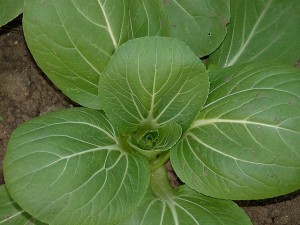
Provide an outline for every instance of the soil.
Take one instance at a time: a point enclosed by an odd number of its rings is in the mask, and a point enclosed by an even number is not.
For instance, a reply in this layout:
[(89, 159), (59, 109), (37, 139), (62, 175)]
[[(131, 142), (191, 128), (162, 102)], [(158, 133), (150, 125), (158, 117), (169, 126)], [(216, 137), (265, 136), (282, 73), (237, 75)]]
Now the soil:
[[(2, 116), (3, 120), (0, 124), (0, 184), (4, 183), (2, 168), (2, 161), (4, 157), (9, 137), (14, 129), (20, 124), (32, 118), (46, 113), (52, 111), (73, 106), (73, 103), (58, 90), (45, 76), (35, 63), (28, 49), (27, 49), (20, 24), (20, 17), (17, 20), (0, 29), (0, 121)], [(253, 201), (241, 201), (237, 202), (245, 211), (248, 214), (254, 225), (300, 225), (300, 191), (287, 195), (267, 200)]]

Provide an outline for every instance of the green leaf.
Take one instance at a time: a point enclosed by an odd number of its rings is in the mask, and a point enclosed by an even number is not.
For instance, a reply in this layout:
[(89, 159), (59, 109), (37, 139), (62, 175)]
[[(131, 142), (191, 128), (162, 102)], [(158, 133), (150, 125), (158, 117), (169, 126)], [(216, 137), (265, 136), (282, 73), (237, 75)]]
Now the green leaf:
[(102, 0), (85, 2), (80, 0), (51, 0), (47, 1), (33, 0), (25, 3), (23, 23), (24, 31), (27, 43), (32, 54), (37, 63), (47, 75), (68, 97), (82, 105), (90, 108), (101, 109), (101, 101), (98, 96), (98, 84), (101, 73), (111, 56), (118, 48), (123, 43), (132, 37), (158, 35), (166, 35), (168, 32), (166, 26), (167, 22), (161, 23), (166, 20), (166, 15), (162, 8), (162, 3), (157, 0), (153, 1), (145, 0), (141, 1), (135, 0), (114, 0), (106, 1)]
[(0, 27), (4, 25), (12, 20), (20, 14), (22, 13), (23, 9), (24, 1), (22, 0), (1, 0), (0, 3)]
[(180, 126), (175, 122), (173, 121), (171, 121), (159, 127), (158, 132), (160, 136), (156, 144), (153, 149), (158, 150), (164, 150), (162, 151), (168, 150), (175, 145), (177, 141), (178, 141), (182, 134), (182, 130)]
[(35, 217), (50, 224), (63, 225), (67, 224), (78, 225), (95, 225), (114, 224), (130, 213), (139, 204), (147, 190), (150, 174), (149, 164), (146, 158), (137, 153), (131, 154), (120, 148), (119, 141), (115, 136), (115, 132), (104, 113), (89, 109), (78, 108), (59, 111), (37, 118), (23, 124), (14, 131), (10, 140), (7, 153), (4, 162), (4, 174), (7, 186), (11, 195), (20, 206)]
[(163, 7), (163, 4), (161, 0), (130, 0), (129, 19), (129, 24), (131, 32), (131, 38), (135, 38), (147, 36), (169, 36), (169, 25), (168, 21), (167, 16)]
[(160, 152), (168, 150), (174, 146), (180, 138), (182, 134), (182, 129), (176, 122), (172, 121), (165, 124), (158, 128), (158, 130), (139, 131), (136, 132), (128, 138), (128, 142), (130, 146), (142, 153), (144, 155), (151, 157), (156, 155)]
[(207, 96), (209, 86), (207, 73), (204, 65), (184, 43), (176, 39), (163, 37), (148, 37), (134, 39), (129, 41), (119, 48), (117, 52), (113, 56), (104, 70), (99, 85), (99, 94), (102, 99), (102, 104), (105, 111), (110, 119), (122, 134), (129, 134), (136, 131), (141, 127), (146, 130), (154, 130), (170, 121), (173, 121), (179, 124), (183, 130), (187, 129), (198, 113), (205, 101)]
[[(251, 225), (251, 223), (245, 212), (234, 203), (232, 201), (226, 200), (215, 199), (196, 192), (185, 185), (184, 185), (175, 190), (170, 189), (168, 190), (164, 189), (164, 196), (155, 195), (154, 192), (149, 189), (142, 202), (135, 212), (127, 219), (118, 225), (166, 225), (164, 224), (173, 225), (217, 225), (221, 224), (236, 225), (240, 224), (247, 225)], [(158, 187), (165, 188), (165, 185), (158, 181)]]
[(0, 188), (0, 224), (3, 225), (46, 225), (43, 223), (38, 221), (31, 216), (19, 207), (9, 195), (5, 185), (1, 185)]
[(208, 1), (204, 0), (165, 0), (165, 8), (169, 19), (171, 32), (171, 36), (180, 39), (190, 46), (193, 51), (200, 57), (210, 54), (219, 46), (226, 36), (227, 31), (226, 26), (230, 19), (230, 5), (229, 0), (212, 0)]
[(291, 0), (287, 1), (277, 0), (231, 0), (231, 8), (232, 18), (228, 28), (228, 34), (225, 39), (220, 48), (210, 56), (209, 63), (216, 64), (221, 67), (225, 67), (248, 62), (270, 61), (293, 64), (294, 65), (300, 57), (300, 44), (299, 40), (300, 32), (299, 26), (300, 22), (300, 7), (299, 0)]
[(46, 74), (63, 92), (73, 100), (84, 106), (97, 109), (101, 108), (99, 99), (97, 95), (99, 77), (104, 67), (115, 50), (124, 42), (128, 40), (128, 32), (126, 29), (128, 22), (128, 1), (122, 1), (116, 0), (104, 1), (102, 0), (96, 1), (64, 0), (66, 1), (56, 0), (43, 1), (37, 0), (25, 1), (24, 17), (23, 21), (25, 37), (29, 48), (37, 63)]
[(171, 150), (171, 160), (177, 175), (189, 186), (203, 194), (219, 198), (240, 199), (258, 199), (272, 197), (292, 192), (300, 188), (300, 88), (300, 69), (283, 65), (262, 63), (241, 65), (213, 71), (211, 75), (211, 90), (206, 104), (197, 119), (186, 134), (184, 139), (178, 143), (176, 148)]

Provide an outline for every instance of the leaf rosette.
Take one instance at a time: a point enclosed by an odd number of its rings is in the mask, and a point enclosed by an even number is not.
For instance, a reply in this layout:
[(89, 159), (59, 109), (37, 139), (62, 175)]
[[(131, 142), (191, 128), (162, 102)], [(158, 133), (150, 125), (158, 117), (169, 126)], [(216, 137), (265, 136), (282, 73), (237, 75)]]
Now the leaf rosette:
[[(174, 146), (199, 112), (206, 99), (208, 91), (208, 77), (205, 67), (194, 54), (191, 49), (182, 42), (172, 38), (154, 37), (135, 39), (123, 45), (112, 57), (104, 71), (99, 84), (99, 96), (103, 101), (107, 116), (101, 111), (83, 108), (76, 108), (63, 110), (45, 115), (27, 122), (16, 129), (11, 137), (4, 163), (5, 180), (11, 196), (19, 205), (36, 218), (43, 222), (50, 224), (115, 224), (122, 220), (134, 210), (142, 200), (148, 188), (150, 177), (150, 169), (154, 170), (169, 158), (168, 150)], [(161, 162), (157, 162), (155, 157), (161, 153)], [(149, 161), (153, 162), (150, 168)]]
[[(32, 0), (25, 2), (24, 25), (25, 35), (31, 50), (39, 65), (55, 83), (73, 100), (92, 109), (76, 108), (51, 113), (27, 122), (16, 129), (11, 137), (4, 163), (6, 187), (0, 188), (1, 206), (9, 205), (8, 211), (0, 211), (0, 223), (17, 220), (60, 225), (71, 224), (98, 225), (109, 224), (250, 224), (248, 217), (232, 201), (210, 198), (239, 199), (255, 199), (271, 197), (299, 189), (300, 155), (298, 148), (300, 144), (299, 115), (300, 110), (299, 69), (267, 63), (230, 66), (259, 59), (270, 60), (269, 56), (278, 55), (278, 59), (294, 62), (297, 51), (290, 54), (288, 50), (300, 43), (287, 41), (292, 34), (299, 34), (289, 26), (299, 20), (295, 0), (287, 4), (276, 1), (231, 1), (233, 16), (225, 42), (215, 51), (226, 35), (226, 25), (229, 19), (229, 1), (163, 1), (155, 0), (94, 1), (90, 2), (53, 0), (47, 1)], [(169, 158), (176, 173), (186, 185), (173, 189), (162, 166)], [(213, 52), (208, 62), (229, 68), (217, 70), (210, 73), (210, 85), (205, 67), (196, 55), (203, 56)], [(286, 32), (274, 37), (278, 23), (266, 23), (280, 11), (279, 19), (284, 17), (278, 27), (286, 27)], [(259, 13), (245, 18), (249, 8), (257, 8)], [(153, 35), (169, 35), (173, 37), (142, 37)], [(259, 34), (270, 34), (268, 38), (261, 38)], [(285, 16), (291, 9), (293, 13), (290, 18)], [(270, 47), (279, 44), (277, 50)], [(245, 5), (240, 11), (239, 3)]]
[(149, 151), (152, 150), (151, 156), (157, 154), (152, 152), (158, 152), (165, 151), (174, 146), (184, 132), (192, 122), (205, 102), (208, 92), (209, 85), (207, 72), (204, 65), (196, 56), (191, 49), (182, 42), (176, 39), (161, 37), (147, 37), (130, 40), (118, 49), (118, 50), (112, 57), (104, 71), (99, 84), (99, 95), (102, 100), (103, 108), (121, 136), (127, 138), (130, 145), (134, 148), (149, 156)]

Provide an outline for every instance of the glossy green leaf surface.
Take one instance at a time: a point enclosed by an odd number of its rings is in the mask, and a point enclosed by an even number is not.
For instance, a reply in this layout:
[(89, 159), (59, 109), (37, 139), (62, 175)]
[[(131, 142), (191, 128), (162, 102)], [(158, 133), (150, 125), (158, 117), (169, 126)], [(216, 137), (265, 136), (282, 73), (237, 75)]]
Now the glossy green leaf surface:
[(45, 224), (40, 222), (35, 219), (18, 206), (11, 197), (10, 197), (5, 185), (1, 185), (0, 188), (0, 224), (3, 225), (47, 225)]
[(21, 14), (23, 10), (24, 0), (1, 0), (0, 3), (0, 27), (4, 25), (12, 20), (20, 14)]
[(113, 56), (104, 70), (102, 78), (99, 85), (99, 95), (102, 100), (103, 107), (108, 116), (121, 133), (131, 133), (136, 131), (140, 127), (145, 127), (146, 131), (156, 129), (169, 121), (173, 121), (177, 123), (185, 130), (195, 118), (206, 99), (209, 85), (207, 72), (203, 64), (196, 56), (189, 47), (182, 42), (176, 39), (163, 37), (145, 37), (131, 40), (121, 46)]
[(9, 144), (7, 154), (4, 160), (4, 174), (7, 186), (11, 195), (20, 206), (35, 217), (50, 224), (63, 225), (67, 224), (80, 225), (94, 225), (115, 224), (130, 213), (139, 203), (146, 192), (150, 176), (150, 170), (148, 162), (144, 157), (137, 153), (129, 154), (120, 147), (113, 128), (104, 113), (89, 109), (79, 108), (63, 110), (48, 114), (25, 123), (16, 129), (12, 135)]
[(168, 183), (168, 190), (165, 184), (160, 181), (154, 189), (158, 192), (157, 196), (151, 189), (149, 189), (142, 202), (135, 212), (127, 219), (118, 225), (166, 225), (164, 224), (173, 225), (241, 225), (239, 224), (247, 225), (252, 225), (246, 213), (234, 203), (232, 201), (226, 200), (215, 199), (196, 192), (185, 185), (181, 186), (174, 191)]
[(208, 1), (204, 0), (166, 0), (164, 3), (170, 24), (171, 36), (180, 39), (190, 46), (197, 56), (201, 57), (212, 53), (219, 46), (226, 36), (227, 30), (226, 26), (229, 22), (230, 18), (230, 5), (229, 0), (212, 0)]
[(298, 68), (273, 64), (247, 64), (214, 71), (210, 74), (211, 82), (211, 90), (206, 104), (198, 117), (186, 134), (185, 138), (171, 151), (171, 158), (172, 164), (178, 176), (187, 184), (194, 189), (206, 195), (220, 198), (237, 199), (256, 199), (272, 197), (292, 192), (300, 188), (300, 88), (300, 72)]
[(225, 67), (248, 62), (271, 61), (284, 63), (288, 63), (294, 65), (300, 58), (300, 44), (299, 40), (300, 32), (299, 26), (300, 22), (300, 5), (298, 0), (291, 0), (287, 1), (277, 0), (231, 0), (231, 20), (228, 26), (228, 34), (219, 49), (210, 56), (209, 63), (218, 65), (220, 67)]

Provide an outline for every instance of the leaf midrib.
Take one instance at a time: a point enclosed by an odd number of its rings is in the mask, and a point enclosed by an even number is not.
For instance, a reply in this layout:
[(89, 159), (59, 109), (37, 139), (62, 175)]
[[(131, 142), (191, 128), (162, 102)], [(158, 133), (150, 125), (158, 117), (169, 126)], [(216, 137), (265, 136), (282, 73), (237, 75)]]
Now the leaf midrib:
[(238, 161), (251, 164), (266, 166), (281, 166), (274, 163), (264, 163), (260, 162), (250, 161), (243, 159), (235, 157), (231, 155), (225, 153), (217, 149), (206, 143), (199, 138), (195, 135), (191, 133), (188, 133), (187, 136), (189, 136), (195, 141), (207, 148), (210, 149), (210, 150), (222, 155), (235, 161), (236, 162)]
[(104, 7), (104, 3), (103, 5), (100, 0), (97, 1), (104, 17), (107, 27), (107, 30), (110, 36), (115, 49), (116, 50), (118, 48), (118, 44), (115, 37), (110, 23)]
[(247, 39), (242, 45), (240, 49), (238, 51), (231, 59), (228, 63), (226, 60), (225, 65), (226, 67), (231, 66), (236, 63), (236, 62), (247, 47), (252, 39), (255, 35), (255, 32), (257, 28), (261, 22), (264, 17), (270, 6), (273, 1), (274, 0), (269, 0), (269, 1), (265, 7), (266, 8), (262, 11), (254, 25)]
[(21, 211), (20, 211), (16, 213), (1, 221), (0, 220), (0, 224), (5, 224), (3, 223), (7, 222), (12, 219), (20, 215), (26, 211), (23, 210)]
[(275, 125), (263, 123), (252, 121), (247, 120), (243, 120), (227, 119), (214, 118), (212, 119), (199, 119), (195, 121), (194, 122), (191, 126), (189, 130), (191, 130), (191, 129), (203, 126), (210, 125), (218, 123), (230, 123), (248, 125), (253, 125), (267, 127), (278, 130), (282, 130), (300, 135), (300, 133), (294, 130), (293, 130)]

